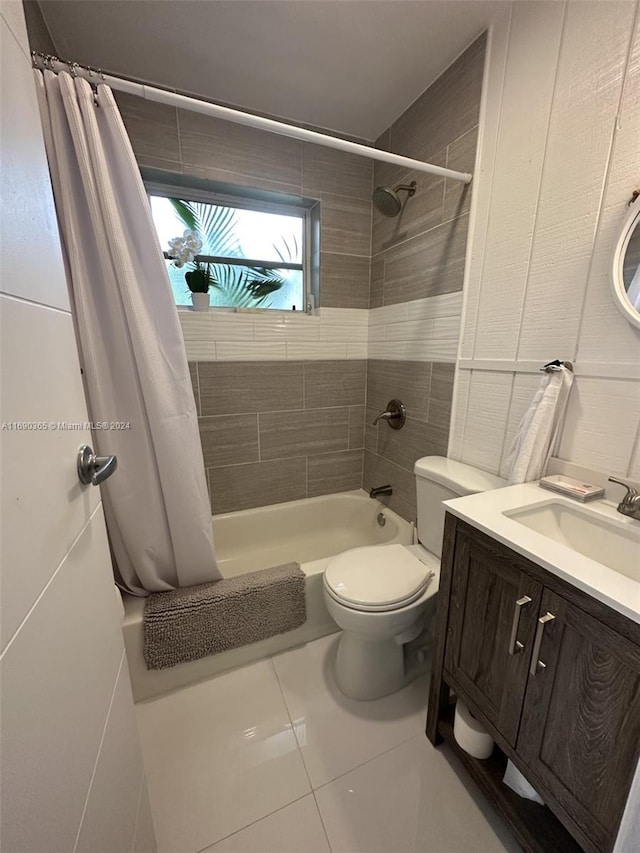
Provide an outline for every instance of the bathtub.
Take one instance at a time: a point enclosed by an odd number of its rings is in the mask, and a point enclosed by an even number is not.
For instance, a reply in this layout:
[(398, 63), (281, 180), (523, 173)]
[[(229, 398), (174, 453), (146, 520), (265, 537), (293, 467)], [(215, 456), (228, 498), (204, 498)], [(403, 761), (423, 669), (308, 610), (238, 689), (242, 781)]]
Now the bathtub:
[[(329, 558), (348, 549), (364, 545), (409, 544), (413, 542), (414, 526), (360, 490), (213, 516), (216, 553), (222, 577), (230, 577), (259, 569), (294, 561), (299, 563), (306, 577), (307, 621), (299, 628), (260, 642), (159, 671), (148, 671), (144, 665), (142, 619), (144, 599), (124, 595), (125, 614), (123, 624), (125, 644), (135, 700), (140, 701), (209, 677), (222, 671), (249, 663), (338, 630), (325, 607), (322, 589), (322, 576)], [(379, 513), (383, 514), (384, 526), (377, 523)]]

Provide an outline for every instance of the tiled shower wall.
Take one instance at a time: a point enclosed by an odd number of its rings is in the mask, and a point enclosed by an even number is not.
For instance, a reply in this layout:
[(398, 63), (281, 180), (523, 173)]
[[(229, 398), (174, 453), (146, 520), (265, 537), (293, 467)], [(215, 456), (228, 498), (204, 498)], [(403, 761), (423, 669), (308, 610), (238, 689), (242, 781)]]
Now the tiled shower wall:
[[(424, 455), (446, 455), (460, 321), (468, 223), (472, 186), (375, 162), (374, 186), (416, 183), (416, 192), (396, 219), (385, 218), (374, 209), (372, 224), (371, 302), (369, 325), (369, 363), (367, 387), (367, 424), (394, 397), (400, 398), (408, 409), (406, 426), (395, 432), (385, 422), (366, 429), (363, 487), (390, 482), (395, 489), (389, 505), (408, 519), (416, 517), (413, 464)], [(376, 147), (464, 172), (474, 172), (486, 38), (483, 34), (377, 140)]]
[[(408, 518), (415, 518), (414, 460), (425, 454), (446, 454), (455, 360), (457, 350), (470, 192), (459, 184), (378, 164), (368, 160), (117, 93), (117, 99), (140, 166), (166, 173), (208, 179), (220, 188), (241, 186), (321, 199), (320, 310), (313, 318), (301, 313), (245, 314), (180, 312), (199, 407), (201, 436), (214, 513), (390, 482), (395, 489), (389, 505)], [(485, 45), (482, 35), (375, 143), (398, 153), (465, 171), (473, 171)], [(372, 212), (372, 186), (416, 180), (419, 189), (396, 220)], [(365, 403), (367, 424), (396, 396), (408, 406), (406, 428), (394, 432), (384, 423), (364, 430)]]
[(197, 362), (190, 365), (199, 415), (200, 431), (214, 512), (225, 512), (361, 488), (362, 477), (366, 360), (334, 361), (330, 360), (302, 361), (287, 360), (276, 362)]
[(321, 309), (314, 317), (301, 312), (244, 313), (212, 312), (197, 314), (187, 309), (179, 312), (196, 392), (204, 459), (209, 479), (212, 510), (217, 513), (359, 488), (362, 483), (370, 265), (372, 165), (368, 160), (117, 93), (118, 103), (140, 166), (168, 173), (208, 179), (221, 189), (241, 186), (321, 200), (320, 259)]

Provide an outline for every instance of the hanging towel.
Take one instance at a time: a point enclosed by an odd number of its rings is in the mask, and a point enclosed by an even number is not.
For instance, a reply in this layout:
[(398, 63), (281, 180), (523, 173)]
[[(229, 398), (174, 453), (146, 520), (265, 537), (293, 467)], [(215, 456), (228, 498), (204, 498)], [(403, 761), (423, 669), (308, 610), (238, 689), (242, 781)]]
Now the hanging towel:
[(520, 424), (507, 458), (507, 464), (510, 470), (509, 483), (514, 484), (536, 480), (543, 476), (548, 460), (556, 444), (560, 432), (573, 379), (573, 372), (563, 365), (542, 377), (540, 385), (529, 408)]

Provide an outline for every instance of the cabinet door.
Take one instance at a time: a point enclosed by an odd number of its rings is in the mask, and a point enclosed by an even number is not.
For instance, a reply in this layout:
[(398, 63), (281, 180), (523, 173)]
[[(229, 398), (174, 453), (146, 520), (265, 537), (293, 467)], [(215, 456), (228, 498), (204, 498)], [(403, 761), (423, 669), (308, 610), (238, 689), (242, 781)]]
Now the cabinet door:
[(445, 664), (445, 668), (461, 690), (469, 696), (510, 745), (515, 746), (525, 689), (542, 587), (504, 559), (490, 547), (460, 532), (456, 540)]
[(640, 648), (570, 603), (545, 589), (539, 618), (548, 620), (536, 629), (541, 635), (539, 651), (532, 659), (517, 750), (535, 774), (582, 830), (590, 843), (589, 848), (604, 851), (612, 849), (640, 751)]

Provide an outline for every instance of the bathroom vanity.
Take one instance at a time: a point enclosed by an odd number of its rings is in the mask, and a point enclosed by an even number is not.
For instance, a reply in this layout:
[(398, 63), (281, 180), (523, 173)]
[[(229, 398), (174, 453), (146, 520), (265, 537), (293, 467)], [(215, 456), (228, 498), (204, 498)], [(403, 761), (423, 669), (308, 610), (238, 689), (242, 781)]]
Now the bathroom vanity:
[[(604, 502), (586, 506), (545, 493), (533, 483), (448, 502), (444, 538), (427, 734), (434, 745), (446, 739), (527, 851), (605, 853), (613, 848), (640, 752), (640, 523), (616, 517), (615, 507)], [(495, 740), (497, 746), (490, 759), (476, 760), (461, 750), (453, 738), (453, 694), (460, 697)], [(517, 796), (501, 781), (509, 757), (544, 799), (545, 807)]]

